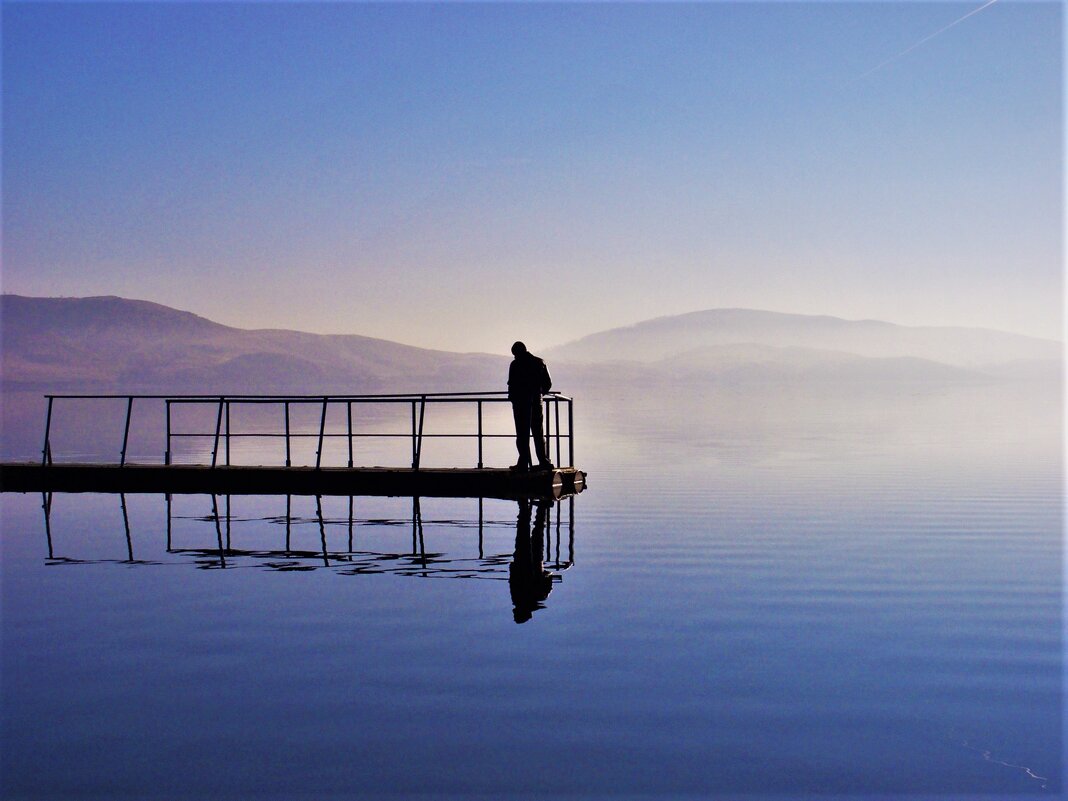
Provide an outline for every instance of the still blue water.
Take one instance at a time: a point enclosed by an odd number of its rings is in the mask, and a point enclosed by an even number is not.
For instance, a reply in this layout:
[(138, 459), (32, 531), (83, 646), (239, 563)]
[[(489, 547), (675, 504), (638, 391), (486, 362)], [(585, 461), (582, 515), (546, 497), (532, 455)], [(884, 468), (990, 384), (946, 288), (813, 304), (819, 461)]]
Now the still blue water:
[(323, 498), (321, 527), (314, 498), (294, 498), (286, 548), (285, 497), (232, 498), (229, 532), (213, 518), (211, 497), (174, 496), (168, 551), (168, 506), (162, 496), (126, 496), (129, 539), (116, 495), (55, 495), (51, 506), (51, 560), (39, 495), (3, 494), (2, 783), (5, 798), (103, 798), (724, 797), (1059, 796), (1063, 771), (1062, 494), (1061, 409), (1056, 390), (969, 388), (898, 393), (891, 399), (727, 393), (668, 406), (589, 395), (579, 406), (577, 462), (589, 472), (590, 490), (549, 510), (543, 565), (555, 575), (550, 593), (519, 626), (509, 581), (516, 552), (518, 504), (504, 501), (476, 500), (421, 500), (421, 530), (412, 526), (412, 499), (355, 499), (351, 544), (346, 498)]

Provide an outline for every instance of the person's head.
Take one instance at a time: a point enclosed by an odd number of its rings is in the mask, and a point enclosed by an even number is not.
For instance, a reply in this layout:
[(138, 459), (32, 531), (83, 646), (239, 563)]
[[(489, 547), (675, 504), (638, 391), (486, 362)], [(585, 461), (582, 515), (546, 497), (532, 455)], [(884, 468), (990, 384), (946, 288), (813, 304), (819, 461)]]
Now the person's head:
[(522, 624), (532, 619), (532, 611), (528, 608), (516, 606), (513, 610), (513, 616), (515, 624)]
[(511, 348), (511, 352), (513, 356), (517, 357), (527, 352), (527, 349), (525, 345), (522, 341), (516, 341)]

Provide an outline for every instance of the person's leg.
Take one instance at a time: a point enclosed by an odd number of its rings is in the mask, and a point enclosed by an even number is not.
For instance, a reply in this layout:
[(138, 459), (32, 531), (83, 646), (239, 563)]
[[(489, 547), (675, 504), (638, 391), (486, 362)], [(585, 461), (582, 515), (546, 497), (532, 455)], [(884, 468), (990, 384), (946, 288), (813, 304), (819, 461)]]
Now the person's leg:
[(530, 441), (531, 412), (530, 403), (512, 401), (512, 405), (516, 434), (516, 443), (518, 454), (517, 467), (527, 467), (531, 464)]
[(524, 498), (518, 501), (518, 510), (516, 528), (516, 542), (513, 561), (516, 565), (520, 565), (526, 572), (530, 572), (531, 556), (531, 502)]
[(521, 499), (519, 505), (516, 528), (516, 541), (513, 559), (509, 566), (509, 588), (513, 606), (514, 621), (518, 624), (529, 620), (537, 606), (537, 599), (533, 598), (532, 557), (530, 534), (531, 509), (529, 500)]
[(531, 535), (531, 551), (533, 560), (537, 563), (539, 571), (542, 564), (545, 532), (550, 509), (552, 505), (552, 500), (538, 500), (535, 505), (534, 525)]
[(539, 464), (544, 465), (551, 464), (546, 454), (545, 441), (543, 427), (543, 422), (542, 405), (539, 398), (533, 401), (531, 405), (530, 422), (530, 430), (534, 439), (535, 451)]
[(536, 512), (534, 526), (531, 536), (532, 575), (536, 584), (535, 599), (539, 602), (546, 600), (552, 589), (552, 574), (544, 569), (544, 548), (546, 527), (551, 501), (539, 500), (536, 504)]

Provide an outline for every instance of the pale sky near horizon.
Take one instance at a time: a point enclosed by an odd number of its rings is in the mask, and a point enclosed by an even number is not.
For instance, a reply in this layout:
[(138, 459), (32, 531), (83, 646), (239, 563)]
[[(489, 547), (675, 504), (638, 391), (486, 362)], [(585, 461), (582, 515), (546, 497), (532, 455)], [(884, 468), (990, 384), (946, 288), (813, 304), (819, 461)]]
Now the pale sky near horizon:
[(417, 4), (3, 3), (3, 291), (34, 295), (121, 295), (160, 302), (232, 325), (371, 335), (427, 347), (502, 352), (517, 337), (539, 348), (652, 317), (727, 305), (908, 323), (981, 326), (1059, 339), (1062, 331), (1063, 25), (1061, 5), (1000, 0), (916, 47), (923, 40), (984, 3)]

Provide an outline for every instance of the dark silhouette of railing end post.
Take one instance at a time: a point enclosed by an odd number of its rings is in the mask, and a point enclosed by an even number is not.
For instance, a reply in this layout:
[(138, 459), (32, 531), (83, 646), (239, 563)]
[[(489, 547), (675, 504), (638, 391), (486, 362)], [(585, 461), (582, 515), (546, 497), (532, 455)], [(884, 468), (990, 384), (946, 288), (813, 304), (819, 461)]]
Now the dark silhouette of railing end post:
[(231, 436), (230, 413), (230, 408), (231, 404), (229, 398), (225, 403), (225, 462), (226, 466), (230, 466), (230, 444)]
[(544, 401), (544, 450), (545, 458), (548, 458), (551, 453), (551, 428), (550, 405), (550, 400), (547, 396)]
[(559, 408), (560, 400), (558, 396), (554, 400), (555, 435), (556, 445), (556, 465), (560, 467), (561, 459), (560, 418), (560, 410)]
[(315, 468), (320, 470), (324, 438), (328, 399), (324, 396), (322, 399), (322, 407), (317, 451)]
[(418, 458), (416, 442), (416, 400), (411, 400), (411, 420), (412, 452), (412, 470), (416, 469), (418, 465)]
[(42, 466), (48, 465), (52, 463), (52, 459), (50, 443), (50, 430), (53, 408), (54, 396), (49, 395), (47, 398), (47, 407), (45, 433), (42, 451)]
[(285, 447), (286, 451), (285, 466), (290, 468), (291, 464), (291, 452), (290, 429), (290, 401), (284, 401), (285, 433)]
[(127, 407), (122, 447), (120, 455), (120, 466), (125, 466), (130, 426), (130, 421), (134, 396), (127, 396)]
[(212, 460), (211, 467), (214, 468), (217, 466), (217, 460), (223, 413), (224, 398), (221, 395), (218, 399), (218, 404), (217, 419), (212, 452)]
[[(412, 470), (418, 470), (420, 466), (426, 402), (426, 395), (419, 395), (419, 400), (411, 400), (412, 459)], [(418, 417), (417, 414), (417, 405), (418, 407)]]
[(347, 428), (348, 450), (348, 467), (351, 468), (354, 466), (353, 455), (353, 438), (352, 415), (352, 401), (350, 400), (346, 402), (347, 410)]
[(421, 450), (423, 442), (423, 436), (426, 401), (426, 396), (422, 394), (419, 404), (419, 416), (416, 449), (416, 455), (414, 468), (419, 469), (421, 458)]
[(477, 465), (478, 469), (484, 468), (483, 453), (483, 403), (480, 399), (477, 403), (477, 433), (478, 455), (478, 460)]
[(569, 398), (568, 401), (568, 434), (569, 456), (569, 466), (573, 468), (575, 464), (574, 449), (574, 434), (573, 411), (573, 400)]

